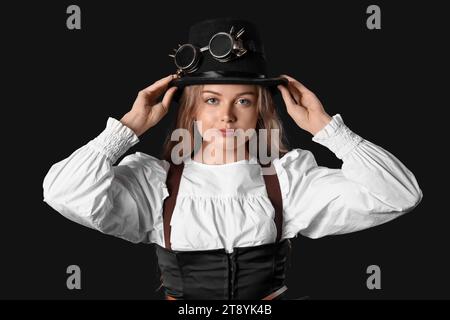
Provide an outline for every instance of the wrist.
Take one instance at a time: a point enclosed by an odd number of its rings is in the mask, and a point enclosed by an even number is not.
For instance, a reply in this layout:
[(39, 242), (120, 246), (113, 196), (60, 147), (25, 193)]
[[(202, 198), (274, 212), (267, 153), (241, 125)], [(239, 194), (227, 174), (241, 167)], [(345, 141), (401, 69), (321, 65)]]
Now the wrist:
[(138, 117), (128, 112), (128, 113), (125, 114), (120, 120), (121, 123), (132, 130), (138, 137), (142, 134), (141, 130), (138, 128), (140, 127), (137, 120), (139, 118)]
[(315, 122), (314, 126), (310, 131), (310, 133), (314, 136), (331, 122), (332, 118), (332, 117), (327, 114), (323, 114), (325, 115), (320, 116), (316, 122)]

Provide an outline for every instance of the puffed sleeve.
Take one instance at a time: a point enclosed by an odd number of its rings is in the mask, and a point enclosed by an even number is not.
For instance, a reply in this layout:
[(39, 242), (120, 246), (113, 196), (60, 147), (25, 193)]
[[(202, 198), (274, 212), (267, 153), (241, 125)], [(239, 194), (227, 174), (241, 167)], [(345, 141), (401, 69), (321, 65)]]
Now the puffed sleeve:
[(413, 209), (422, 199), (422, 192), (414, 175), (392, 154), (380, 147), (362, 138), (350, 130), (344, 123), (340, 114), (336, 114), (328, 124), (311, 139), (330, 149), (343, 162), (341, 170), (318, 166), (312, 152), (296, 148), (273, 162), (278, 175), (283, 198), (284, 221), (283, 228), (283, 238), (295, 237), (298, 233), (311, 238), (317, 238), (325, 236), (355, 232), (387, 222)]
[(45, 177), (43, 183), (43, 200), (55, 210), (70, 220), (110, 235), (116, 236), (135, 243), (140, 242), (150, 243), (159, 241), (161, 230), (163, 201), (169, 195), (165, 184), (169, 163), (139, 152), (124, 157), (118, 165), (114, 166), (115, 162), (132, 146), (140, 141), (132, 130), (114, 118), (109, 117), (104, 131), (98, 136), (74, 152), (67, 158), (52, 165)]

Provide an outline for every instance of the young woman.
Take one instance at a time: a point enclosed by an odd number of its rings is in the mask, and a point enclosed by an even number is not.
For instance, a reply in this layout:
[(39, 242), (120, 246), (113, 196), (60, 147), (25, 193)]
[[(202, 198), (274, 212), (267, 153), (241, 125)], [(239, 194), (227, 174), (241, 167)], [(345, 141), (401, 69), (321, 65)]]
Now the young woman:
[[(190, 42), (202, 46), (208, 44), (207, 49), (193, 52), (202, 55), (202, 59), (188, 59), (188, 68), (177, 62), (178, 73), (161, 79), (139, 92), (132, 109), (119, 120), (109, 117), (105, 131), (63, 160), (53, 165), (44, 180), (44, 201), (67, 218), (94, 229), (131, 241), (155, 244), (164, 287), (167, 299), (281, 299), (286, 291), (285, 278), (287, 257), (290, 249), (290, 240), (299, 234), (312, 238), (358, 231), (387, 222), (411, 210), (421, 201), (422, 193), (414, 176), (394, 155), (357, 135), (345, 125), (339, 113), (330, 118), (315, 94), (295, 79), (286, 75), (276, 78), (265, 78), (265, 61), (257, 30), (248, 20), (214, 19), (195, 24), (190, 31)], [(318, 166), (312, 152), (299, 148), (289, 151), (284, 147), (282, 129), (272, 97), (276, 89), (281, 93), (288, 113), (299, 127), (313, 135), (313, 140), (329, 148), (343, 163), (341, 170)], [(180, 131), (183, 138), (181, 143), (167, 139), (163, 160), (140, 152), (126, 156), (117, 166), (116, 161), (132, 146), (139, 142), (139, 137), (159, 122), (166, 114), (173, 99), (179, 100), (179, 108), (174, 130)], [(229, 60), (216, 58), (213, 45), (216, 35), (223, 33), (235, 42)], [(261, 145), (271, 153), (268, 163), (262, 163)], [(174, 59), (183, 60), (181, 45)], [(236, 33), (245, 29), (246, 38)], [(257, 148), (250, 148), (255, 140)], [(193, 60), (198, 64), (192, 68)]]

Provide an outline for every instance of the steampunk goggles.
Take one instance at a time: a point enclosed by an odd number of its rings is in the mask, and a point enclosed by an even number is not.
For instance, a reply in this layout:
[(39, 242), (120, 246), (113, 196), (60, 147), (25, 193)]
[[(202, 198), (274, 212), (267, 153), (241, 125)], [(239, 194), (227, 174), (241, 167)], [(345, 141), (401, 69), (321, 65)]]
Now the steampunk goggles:
[(244, 32), (244, 28), (240, 29), (238, 32), (234, 33), (234, 26), (232, 26), (229, 32), (218, 32), (212, 36), (207, 46), (199, 47), (192, 44), (179, 44), (178, 48), (173, 50), (176, 52), (173, 54), (169, 54), (170, 57), (174, 58), (174, 62), (178, 69), (177, 74), (181, 75), (194, 72), (198, 69), (202, 58), (203, 52), (208, 51), (215, 60), (222, 62), (227, 62), (240, 57), (248, 51), (244, 46), (243, 42), (240, 38)]

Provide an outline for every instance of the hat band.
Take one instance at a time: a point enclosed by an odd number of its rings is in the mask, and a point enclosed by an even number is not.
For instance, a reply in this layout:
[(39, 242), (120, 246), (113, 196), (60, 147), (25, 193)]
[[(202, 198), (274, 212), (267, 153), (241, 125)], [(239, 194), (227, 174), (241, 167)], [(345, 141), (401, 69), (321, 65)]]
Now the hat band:
[(263, 79), (267, 77), (263, 74), (251, 73), (247, 72), (227, 71), (205, 71), (207, 72), (202, 72), (190, 74), (189, 77), (193, 77), (212, 78), (216, 79), (219, 78), (227, 78), (231, 77), (244, 78), (259, 78)]

